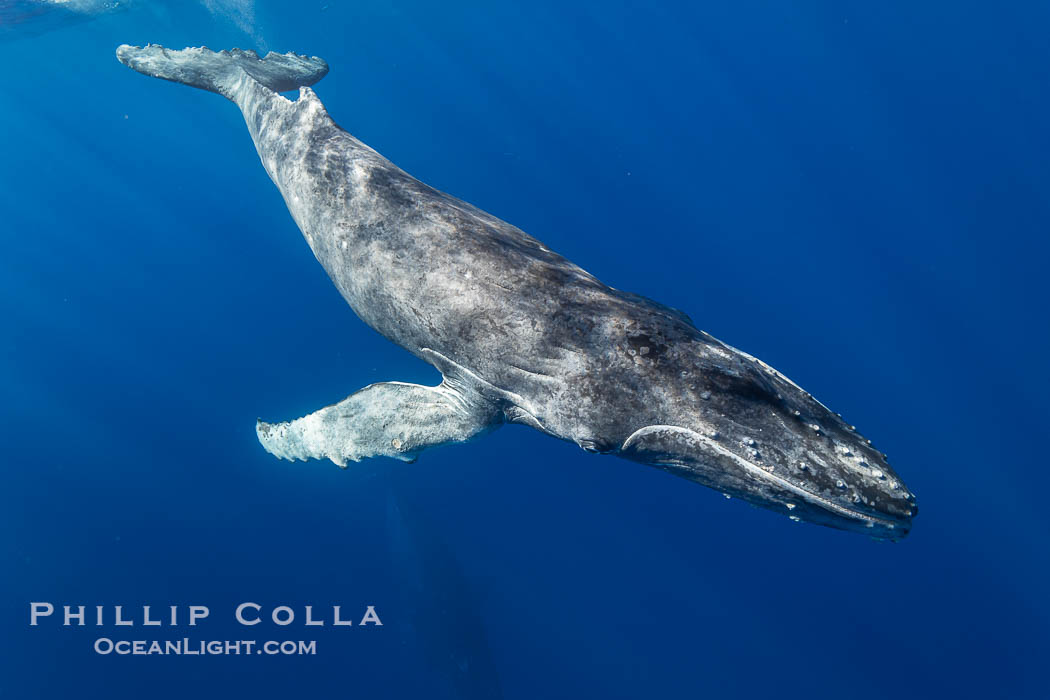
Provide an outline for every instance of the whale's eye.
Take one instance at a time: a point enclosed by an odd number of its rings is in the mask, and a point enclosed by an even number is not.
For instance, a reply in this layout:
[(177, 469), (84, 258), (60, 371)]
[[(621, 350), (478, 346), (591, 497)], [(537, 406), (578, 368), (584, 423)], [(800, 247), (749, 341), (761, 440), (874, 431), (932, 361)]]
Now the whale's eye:
[(765, 379), (760, 374), (748, 372), (743, 375), (717, 367), (705, 373), (709, 383), (716, 392), (730, 394), (739, 399), (744, 399), (758, 403), (777, 404), (781, 401), (775, 392)]

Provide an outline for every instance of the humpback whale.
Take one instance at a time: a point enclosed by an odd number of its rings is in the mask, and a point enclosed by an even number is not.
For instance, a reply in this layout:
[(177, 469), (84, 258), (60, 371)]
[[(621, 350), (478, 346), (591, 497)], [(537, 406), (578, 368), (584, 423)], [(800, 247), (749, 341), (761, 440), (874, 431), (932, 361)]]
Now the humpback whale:
[[(260, 56), (250, 51), (121, 46), (116, 58), (138, 72), (221, 94), (239, 106), (262, 163), (314, 254), (349, 305), (366, 324), (441, 372), (442, 382), (432, 387), (393, 381), (368, 385), (335, 404), (289, 422), (257, 422), (258, 439), (270, 454), (289, 459), (327, 458), (339, 465), (379, 455), (411, 461), (429, 447), (472, 440), (508, 422), (527, 425), (593, 453), (611, 454), (661, 469), (795, 519), (897, 541), (908, 532), (916, 510), (915, 497), (876, 449), (851, 426), (774, 368), (698, 329), (685, 313), (607, 285), (518, 228), (417, 180), (336, 125), (311, 87), (329, 71), (323, 59), (289, 53)], [(278, 93), (299, 89), (294, 102)]]

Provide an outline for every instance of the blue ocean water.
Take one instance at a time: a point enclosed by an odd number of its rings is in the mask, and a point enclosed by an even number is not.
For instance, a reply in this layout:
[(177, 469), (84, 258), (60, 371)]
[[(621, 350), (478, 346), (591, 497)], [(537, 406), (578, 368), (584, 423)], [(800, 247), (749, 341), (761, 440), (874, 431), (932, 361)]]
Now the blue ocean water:
[[(134, 697), (721, 698), (1049, 697), (1044, 665), (1050, 648), (1050, 519), (1046, 504), (1048, 297), (1050, 10), (1038, 3), (662, 2), (149, 2), (143, 0), (94, 17), (36, 16), (27, 3), (1, 2), (0, 61), (0, 425), (2, 429), (0, 698)], [(920, 499), (912, 535), (896, 545), (786, 520), (649, 468), (584, 452), (517, 425), (476, 442), (429, 452), (413, 465), (375, 459), (341, 471), (329, 463), (280, 463), (258, 447), (253, 421), (299, 417), (377, 380), (435, 382), (436, 373), (359, 322), (320, 269), (263, 170), (236, 108), (217, 96), (134, 74), (113, 58), (118, 43), (298, 51), (325, 57), (332, 71), (315, 89), (337, 122), (415, 176), (519, 226), (608, 283), (686, 310), (705, 331), (774, 365), (874, 439)], [(31, 601), (93, 606), (209, 606), (211, 616), (198, 627), (63, 627), (55, 617), (29, 626)], [(316, 655), (126, 656), (96, 654), (95, 639), (179, 639), (317, 640)], [(294, 625), (239, 626), (231, 611), (243, 601), (295, 609)], [(357, 620), (371, 604), (384, 626), (332, 628), (333, 604)], [(305, 605), (330, 621), (324, 628), (300, 625)]]

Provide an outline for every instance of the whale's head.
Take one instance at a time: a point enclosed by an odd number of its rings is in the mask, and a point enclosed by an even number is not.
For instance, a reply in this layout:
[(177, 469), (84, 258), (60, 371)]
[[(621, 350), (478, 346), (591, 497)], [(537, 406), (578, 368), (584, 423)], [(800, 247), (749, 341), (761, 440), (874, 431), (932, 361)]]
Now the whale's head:
[(886, 457), (849, 425), (784, 376), (752, 357), (715, 341), (693, 371), (684, 370), (682, 389), (676, 393), (666, 423), (641, 427), (625, 440), (619, 451), (620, 456), (662, 468), (748, 502), (783, 513), (793, 519), (864, 533), (878, 539), (898, 540), (907, 534), (917, 510), (914, 496), (887, 463)]

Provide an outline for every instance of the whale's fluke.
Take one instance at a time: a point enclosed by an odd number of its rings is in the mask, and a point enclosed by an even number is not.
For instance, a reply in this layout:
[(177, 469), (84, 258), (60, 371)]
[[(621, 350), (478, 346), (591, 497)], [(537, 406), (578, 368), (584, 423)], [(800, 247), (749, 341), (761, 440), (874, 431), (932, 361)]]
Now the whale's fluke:
[(122, 45), (116, 51), (118, 61), (143, 74), (189, 85), (232, 97), (231, 92), (239, 80), (246, 74), (275, 92), (282, 92), (313, 85), (326, 75), (329, 69), (325, 61), (317, 57), (309, 57), (292, 53), (280, 54), (272, 52), (261, 58), (253, 51), (234, 50), (216, 52), (204, 47), (173, 50), (155, 44), (142, 47)]

